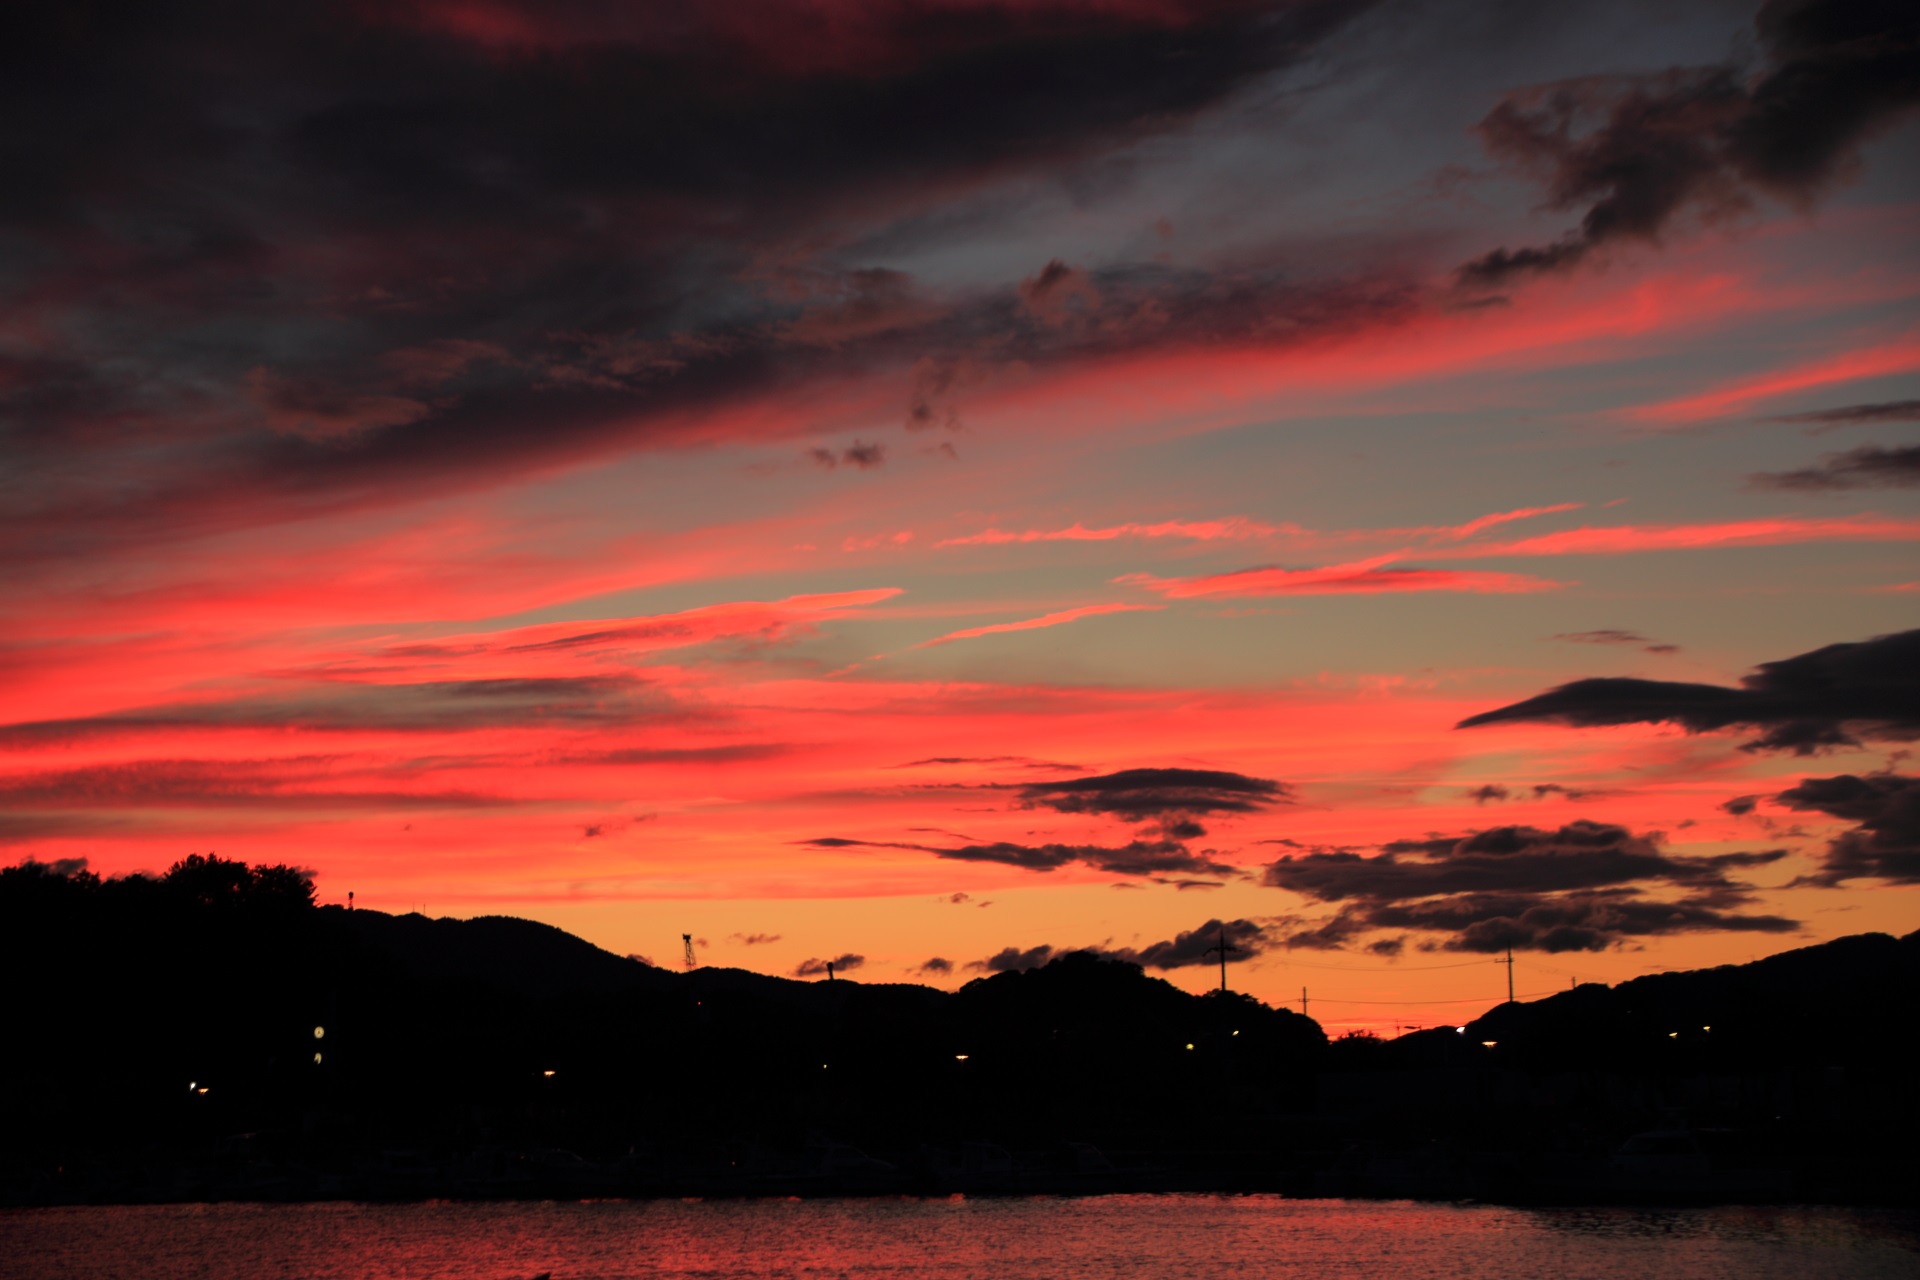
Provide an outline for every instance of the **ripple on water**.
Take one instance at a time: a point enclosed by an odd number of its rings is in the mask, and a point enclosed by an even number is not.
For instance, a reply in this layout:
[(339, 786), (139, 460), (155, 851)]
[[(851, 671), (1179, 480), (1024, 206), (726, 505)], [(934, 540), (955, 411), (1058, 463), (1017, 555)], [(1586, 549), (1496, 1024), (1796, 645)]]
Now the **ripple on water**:
[(1812, 1207), (1540, 1210), (1398, 1202), (1288, 1200), (1269, 1196), (1162, 1195), (1071, 1198), (772, 1200), (65, 1207), (0, 1211), (0, 1277), (66, 1280), (519, 1280), (548, 1272), (555, 1280), (971, 1280), (1188, 1280), (1216, 1275), (1311, 1277), (1315, 1280), (1516, 1280), (1645, 1277), (1649, 1280), (1905, 1280), (1920, 1272), (1920, 1221), (1915, 1215)]

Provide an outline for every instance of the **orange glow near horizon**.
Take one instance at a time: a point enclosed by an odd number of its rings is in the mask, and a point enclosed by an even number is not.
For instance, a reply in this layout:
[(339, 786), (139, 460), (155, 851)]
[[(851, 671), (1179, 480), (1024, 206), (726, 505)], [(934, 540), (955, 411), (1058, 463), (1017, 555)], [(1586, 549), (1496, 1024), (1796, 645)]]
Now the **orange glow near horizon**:
[[(1267, 47), (1207, 45), (1243, 6), (1163, 4), (881, 6), (784, 41), (707, 13), (662, 26), (498, 4), (434, 3), (398, 18), (342, 14), (344, 50), (377, 38), (428, 80), (419, 121), (359, 135), (385, 85), (301, 81), (229, 103), (220, 76), (179, 91), (214, 95), (154, 146), (259, 119), (260, 165), (168, 153), (167, 199), (117, 151), (21, 224), (25, 285), (1, 325), (0, 856), (142, 874), (196, 851), (311, 870), (325, 903), (548, 920), (613, 951), (673, 960), (690, 932), (704, 961), (791, 975), (807, 957), (860, 955), (852, 980), (964, 982), (1034, 947), (1138, 951), (1213, 921), (1252, 922), (1231, 984), (1347, 1028), (1460, 1022), (1503, 989), (1479, 924), (1517, 929), (1522, 992), (1728, 961), (1868, 929), (1910, 930), (1914, 899), (1867, 816), (1793, 789), (1811, 779), (1905, 779), (1915, 728), (1824, 669), (1782, 694), (1766, 684), (1800, 657), (1913, 629), (1920, 519), (1911, 432), (1920, 398), (1911, 177), (1894, 162), (1920, 126), (1889, 114), (1834, 155), (1819, 191), (1753, 186), (1718, 137), (1658, 223), (1607, 238), (1566, 136), (1524, 166), (1484, 146), (1486, 111), (1533, 82), (1488, 52), (1514, 83), (1450, 85), (1428, 68), (1366, 128), (1302, 70), (1406, 56), (1370, 24), (1335, 21)], [(1617, 92), (1757, 45), (1752, 25), (1691, 14), (1673, 33), (1577, 24), (1540, 64), (1605, 119)], [(990, 66), (1003, 46), (1064, 72), (993, 113), (887, 96)], [(1221, 81), (1111, 84), (1089, 101), (1051, 99), (1147, 38), (1175, 39)], [(543, 94), (469, 121), (486, 87), (524, 80)], [(1475, 835), (1510, 862), (1448, 879)], [(654, 154), (666, 118), (713, 154)], [(796, 120), (777, 149), (741, 120)], [(1582, 48), (1625, 58), (1570, 81)], [(1198, 991), (1219, 975), (1188, 964), (1163, 976)], [(1517, 703), (1533, 718), (1454, 726)]]

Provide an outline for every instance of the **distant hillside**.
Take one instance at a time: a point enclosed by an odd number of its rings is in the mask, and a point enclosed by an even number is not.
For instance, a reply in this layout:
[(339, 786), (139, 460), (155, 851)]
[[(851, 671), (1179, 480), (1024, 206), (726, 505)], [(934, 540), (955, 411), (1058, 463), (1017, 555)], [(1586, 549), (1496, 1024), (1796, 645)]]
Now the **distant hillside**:
[(1644, 976), (1612, 987), (1587, 985), (1534, 1002), (1496, 1007), (1469, 1025), (1467, 1039), (1498, 1042), (1513, 1060), (1539, 1068), (1623, 1064), (1682, 1049), (1712, 1063), (1795, 1065), (1816, 1062), (1872, 1062), (1897, 1052), (1909, 1035), (1902, 1014), (1920, 1004), (1920, 931), (1899, 938), (1877, 933), (1850, 936), (1736, 965)]
[(636, 989), (665, 990), (673, 985), (672, 975), (633, 959), (612, 954), (554, 926), (512, 917), (486, 916), (471, 919), (431, 918), (418, 914), (396, 916), (374, 911), (324, 907), (319, 912), (364, 947), (382, 953), (413, 978), (430, 981), (457, 980), (497, 985), (529, 997), (549, 997), (578, 992), (608, 993)]
[[(1132, 964), (1082, 952), (945, 991), (916, 985), (794, 980), (731, 969), (665, 970), (609, 953), (549, 925), (502, 917), (454, 920), (315, 907), (310, 886), (291, 870), (197, 858), (156, 879), (107, 880), (35, 864), (0, 870), (0, 961), (13, 976), (7, 1008), (10, 1052), (0, 1064), (0, 1199), (134, 1193), (99, 1190), (117, 1179), (160, 1178), (160, 1197), (196, 1194), (182, 1169), (230, 1167), (240, 1156), (340, 1179), (395, 1150), (436, 1153), (434, 1161), (527, 1160), (557, 1148), (595, 1161), (644, 1163), (623, 1185), (667, 1190), (742, 1167), (740, 1152), (810, 1152), (845, 1143), (924, 1162), (944, 1151), (1080, 1151), (1090, 1143), (1158, 1169), (1202, 1168), (1201, 1186), (1289, 1186), (1402, 1147), (1496, 1170), (1444, 1184), (1523, 1195), (1539, 1161), (1600, 1158), (1632, 1133), (1676, 1124), (1706, 1126), (1799, 1171), (1811, 1193), (1852, 1197), (1914, 1182), (1903, 1170), (1919, 1132), (1901, 1017), (1920, 994), (1920, 937), (1854, 936), (1741, 965), (1582, 987), (1531, 1003), (1495, 1006), (1463, 1028), (1329, 1041), (1313, 1020), (1236, 993), (1188, 994)], [(1353, 1175), (1348, 1191), (1407, 1185)]]

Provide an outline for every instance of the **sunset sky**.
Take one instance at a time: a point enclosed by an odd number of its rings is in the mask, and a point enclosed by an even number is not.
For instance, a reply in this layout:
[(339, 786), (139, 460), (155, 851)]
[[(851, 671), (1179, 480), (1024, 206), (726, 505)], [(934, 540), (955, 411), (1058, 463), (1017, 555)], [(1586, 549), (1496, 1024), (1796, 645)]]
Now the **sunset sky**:
[(1920, 216), (1920, 14), (1911, 3), (1351, 0), (732, 0), (719, 6), (555, 0), (34, 1), (0, 16), (0, 863), (81, 859), (102, 875), (159, 870), (193, 851), (311, 869), (322, 901), (433, 915), (523, 915), (670, 965), (690, 932), (704, 964), (946, 985), (1090, 945), (1196, 991), (1219, 980), (1209, 947), (1226, 921), (1236, 989), (1308, 1009), (1332, 1030), (1464, 1019), (1505, 995), (1507, 946), (1520, 996), (1920, 924), (1920, 635)]

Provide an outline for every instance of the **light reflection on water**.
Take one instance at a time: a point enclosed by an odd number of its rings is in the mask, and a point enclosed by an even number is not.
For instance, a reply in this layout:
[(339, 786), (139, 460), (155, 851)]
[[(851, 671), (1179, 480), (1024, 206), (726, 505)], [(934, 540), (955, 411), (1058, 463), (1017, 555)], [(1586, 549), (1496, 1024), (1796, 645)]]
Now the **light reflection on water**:
[(0, 1210), (0, 1276), (53, 1280), (524, 1280), (544, 1272), (559, 1280), (772, 1280), (1082, 1280), (1289, 1276), (1327, 1280), (1518, 1280), (1647, 1277), (1651, 1280), (1907, 1280), (1920, 1272), (1920, 1220), (1913, 1215), (1817, 1208), (1581, 1209), (1540, 1210), (1398, 1202), (1304, 1201), (1267, 1196), (1154, 1195), (1070, 1198), (915, 1199), (134, 1206)]

